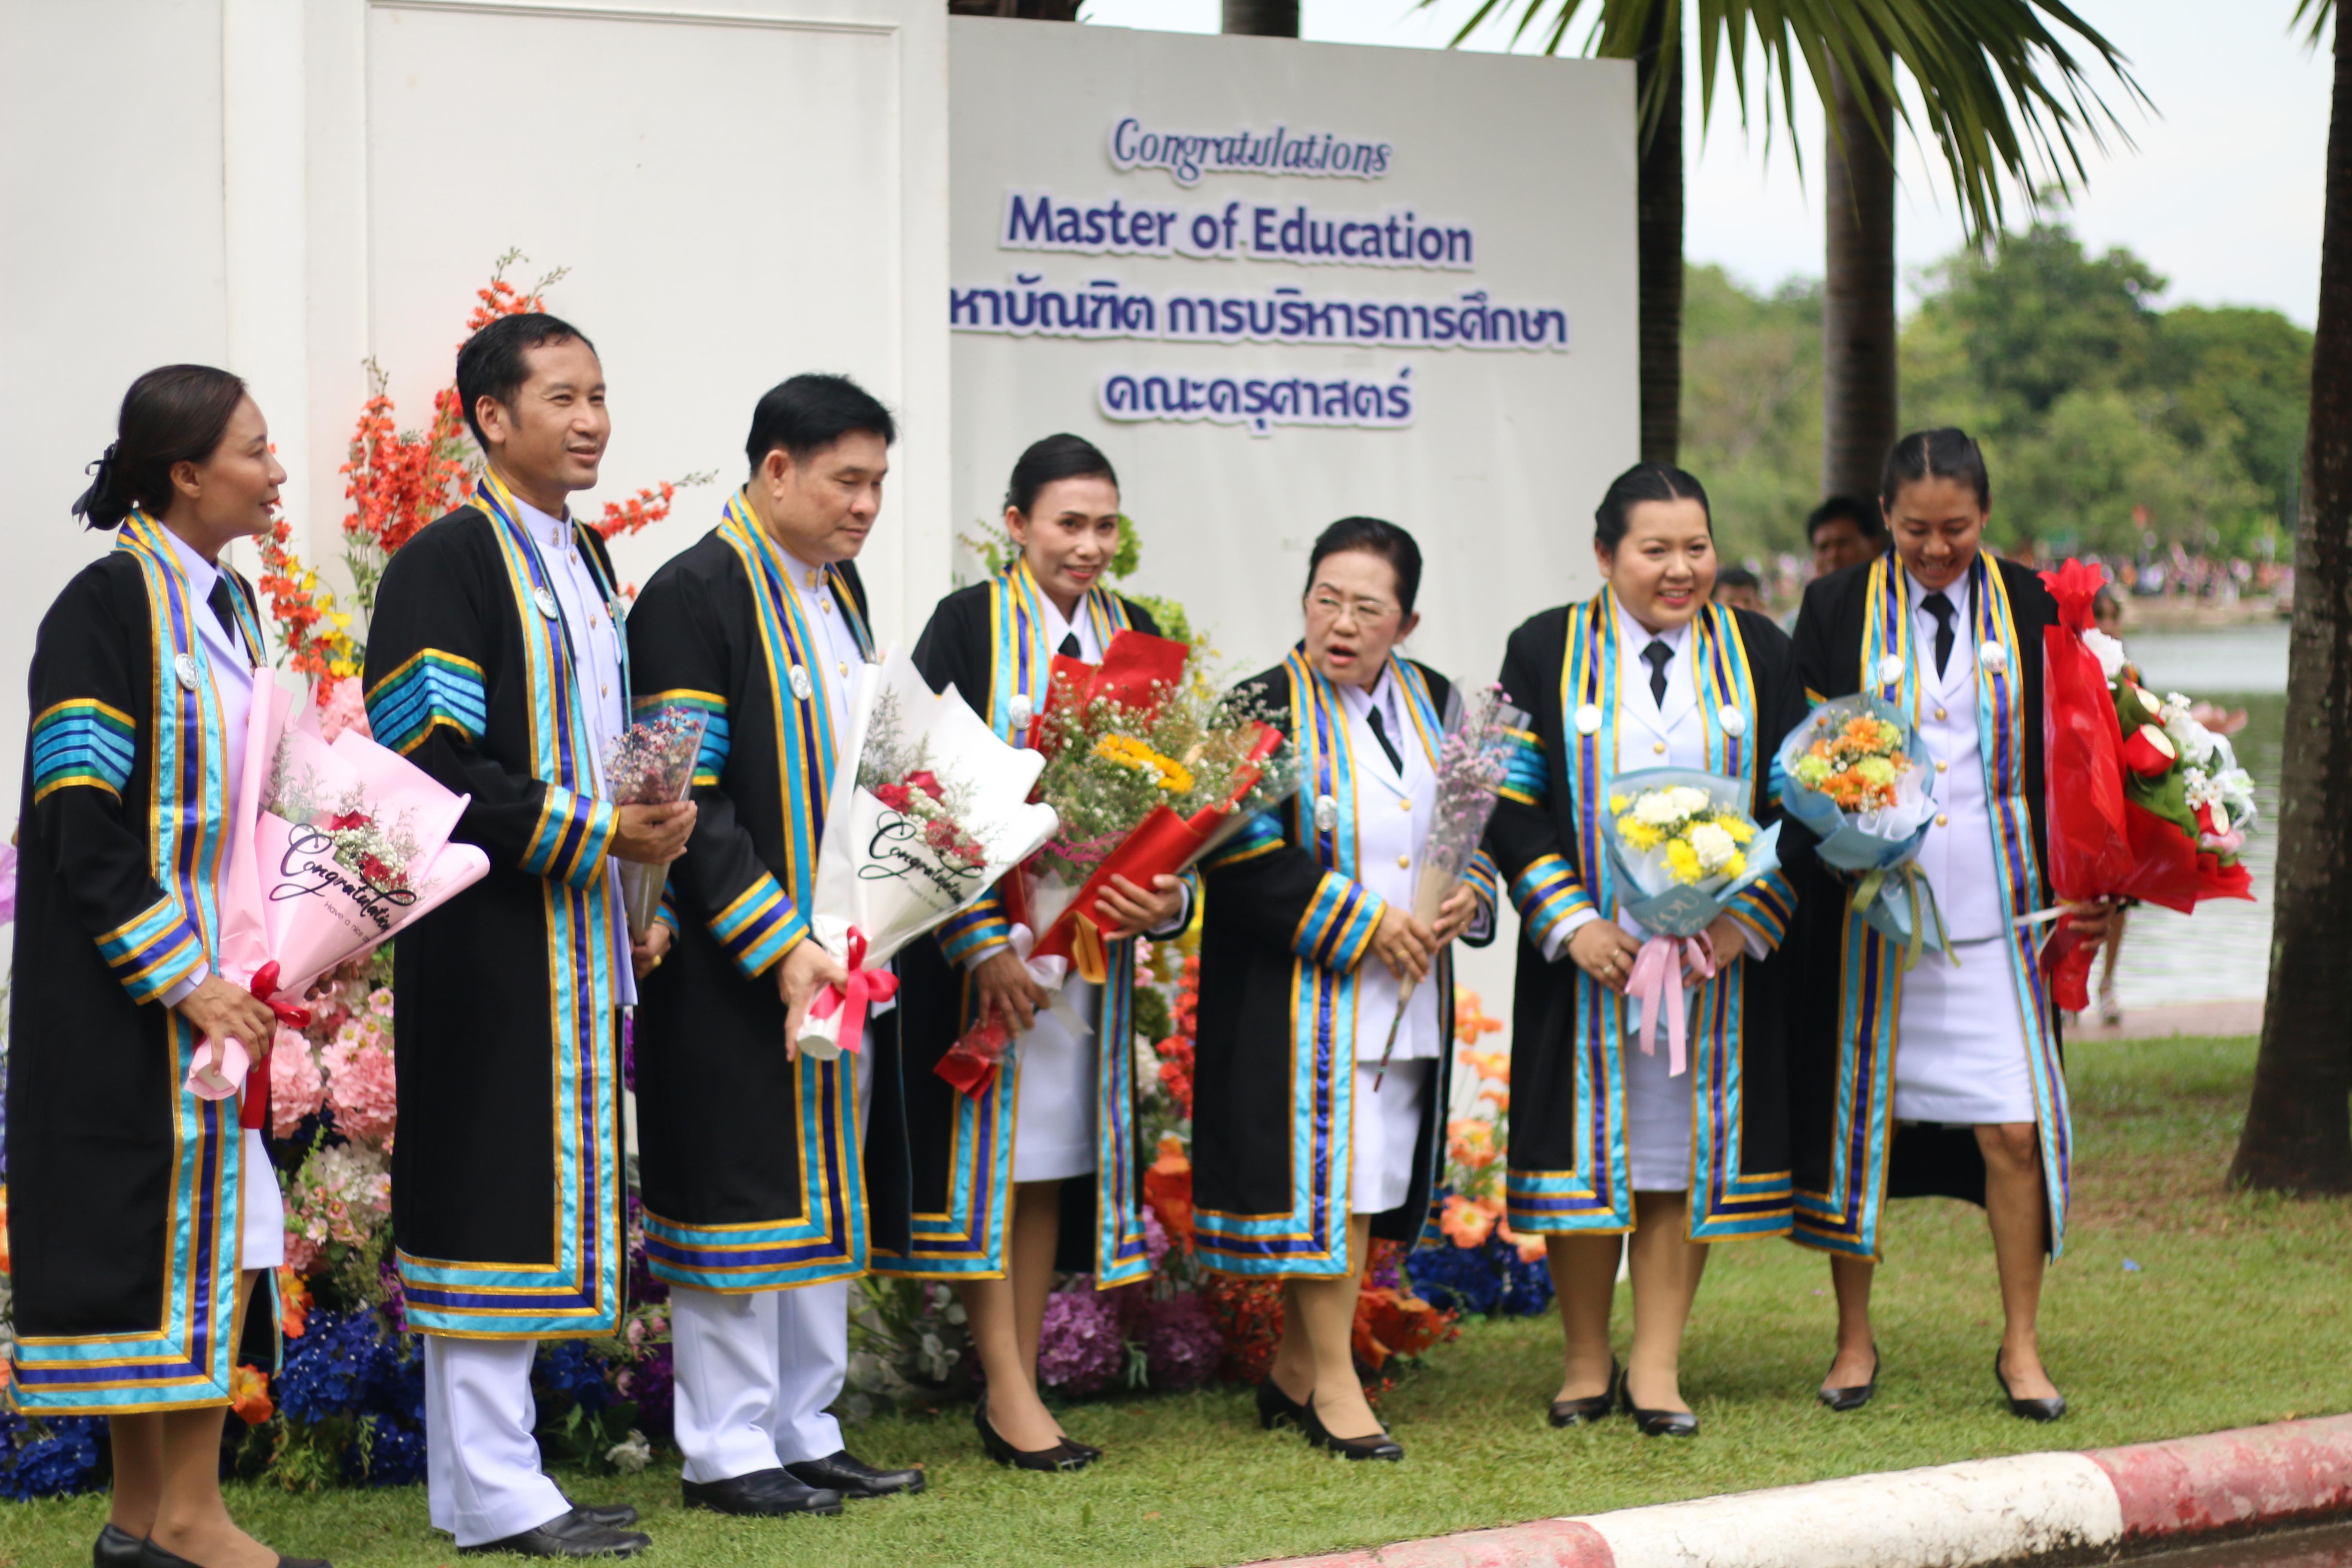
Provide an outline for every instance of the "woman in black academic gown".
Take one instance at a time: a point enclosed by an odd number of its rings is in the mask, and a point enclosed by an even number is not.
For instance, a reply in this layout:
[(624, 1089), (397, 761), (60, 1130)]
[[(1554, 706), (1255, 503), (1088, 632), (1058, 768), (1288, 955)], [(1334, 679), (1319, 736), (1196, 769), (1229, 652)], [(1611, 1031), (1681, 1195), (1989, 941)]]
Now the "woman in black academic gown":
[[(1501, 682), (1532, 716), (1486, 839), (1523, 920), (1514, 997), (1514, 1089), (1506, 1199), (1511, 1226), (1546, 1238), (1565, 1332), (1567, 1364), (1549, 1416), (1555, 1426), (1596, 1421), (1621, 1402), (1648, 1436), (1692, 1436), (1698, 1429), (1678, 1382), (1682, 1334), (1713, 1242), (1788, 1232), (1790, 1205), (1783, 1058), (1783, 966), (1773, 961), (1796, 902), (1790, 876), (1778, 870), (1747, 886), (1703, 935), (1718, 971), (1680, 999), (1691, 1006), (1686, 1070), (1677, 1075), (1654, 1035), (1643, 1047), (1625, 993), (1645, 931), (1618, 903), (1635, 891), (1618, 885), (1601, 834), (1617, 776), (1665, 766), (1743, 781), (1759, 823), (1779, 816), (1769, 777), (1779, 742), (1806, 712), (1787, 637), (1764, 615), (1709, 602), (1717, 564), (1707, 500), (1698, 481), (1681, 469), (1645, 462), (1613, 480), (1596, 513), (1593, 549), (1604, 586), (1589, 600), (1545, 611), (1517, 628), (1508, 642)], [(1621, 1377), (1609, 1336), (1615, 1281), (1628, 1231), (1634, 1333)], [(1783, 835), (1783, 861), (1804, 854)]]
[[(1027, 967), (1028, 928), (1012, 923), (998, 892), (902, 953), (902, 1033), (915, 1194), (911, 1246), (904, 1256), (876, 1249), (877, 1272), (956, 1283), (988, 1387), (974, 1416), (985, 1447), (999, 1462), (1047, 1472), (1082, 1468), (1100, 1452), (1069, 1438), (1037, 1394), (1035, 1372), (1043, 1314), (1057, 1260), (1105, 1289), (1145, 1279), (1150, 1270), (1139, 1207), (1131, 1005), (1137, 934), (1174, 935), (1189, 920), (1189, 899), (1179, 878), (1162, 877), (1151, 890), (1116, 877), (1102, 904), (1118, 924), (1105, 931), (1108, 974), (1099, 987), (1073, 977), (1055, 999)], [(1118, 630), (1158, 634), (1148, 612), (1103, 585), (1118, 542), (1119, 489), (1109, 461), (1087, 440), (1065, 433), (1034, 443), (1013, 468), (1003, 522), (1019, 553), (1002, 574), (942, 599), (918, 643), (913, 659), (934, 688), (950, 686), (1003, 738), (1024, 745), (1056, 654), (1097, 663)], [(933, 1070), (958, 1037), (993, 1016), (1016, 1035), (996, 1078), (977, 1095), (963, 1095)]]
[(107, 1415), (114, 1479), (110, 1519), (92, 1552), (99, 1565), (280, 1563), (230, 1521), (218, 1489), (220, 1444), (244, 1313), (255, 1283), (282, 1261), (283, 1219), (276, 1179), (257, 1132), (240, 1132), (236, 1100), (203, 1100), (182, 1086), (205, 1040), (266, 1046), (277, 1026), (268, 1007), (213, 973), (223, 867), (262, 640), (253, 590), (220, 556), (230, 542), (265, 532), (283, 479), (261, 414), (237, 377), (211, 367), (173, 364), (141, 376), (123, 400), (117, 437), (75, 510), (117, 540), (68, 584), (39, 626), (31, 668), (6, 1121), (16, 1347), (11, 1401), (26, 1415)]
[[(1241, 1277), (1284, 1280), (1285, 1334), (1258, 1394), (1262, 1424), (1296, 1423), (1309, 1440), (1350, 1458), (1402, 1459), (1403, 1451), (1370, 1410), (1352, 1363), (1352, 1331), (1360, 1282), (1373, 1236), (1412, 1243), (1423, 1232), (1442, 1138), (1454, 1020), (1451, 942), (1492, 940), (1493, 868), (1480, 853), (1428, 925), (1412, 913), (1417, 861), (1433, 823), (1439, 745), (1455, 695), (1444, 678), (1393, 650), (1416, 627), (1421, 552), (1406, 531), (1377, 519), (1348, 518), (1324, 530), (1310, 555), (1303, 640), (1284, 661), (1240, 688), (1286, 733), (1302, 766), (1300, 789), (1280, 810), (1261, 815), (1206, 861), (1193, 1125), (1197, 1247), (1208, 1268)], [(1383, 1072), (1381, 1063), (1404, 985), (1414, 985)]]
[[(1807, 688), (1825, 699), (1868, 691), (1896, 706), (1916, 727), (1939, 808), (1916, 860), (1934, 892), (1949, 948), (1905, 971), (1900, 947), (1850, 911), (1851, 883), (1822, 875), (1807, 891), (1803, 944), (1810, 956), (1791, 1068), (1796, 1241), (1829, 1253), (1838, 1307), (1837, 1350), (1818, 1394), (1832, 1410), (1856, 1409), (1869, 1399), (1880, 1365), (1868, 1310), (1885, 1198), (1937, 1194), (1984, 1205), (1992, 1234), (2005, 1321), (1992, 1373), (2015, 1415), (2054, 1420), (2065, 1404), (2042, 1363), (2035, 1327), (2044, 1262), (2063, 1248), (2072, 1139), (2058, 1025), (2040, 961), (2040, 927), (2021, 922), (2046, 904), (2042, 631), (2056, 621), (2056, 605), (2032, 569), (1990, 557), (1981, 546), (1991, 491), (1980, 450), (1963, 431), (1949, 427), (1908, 435), (1889, 454), (1880, 496), (1894, 550), (1812, 583), (1795, 626), (1795, 654)], [(2065, 917), (2084, 937), (2103, 939), (2109, 910), (2095, 904)]]

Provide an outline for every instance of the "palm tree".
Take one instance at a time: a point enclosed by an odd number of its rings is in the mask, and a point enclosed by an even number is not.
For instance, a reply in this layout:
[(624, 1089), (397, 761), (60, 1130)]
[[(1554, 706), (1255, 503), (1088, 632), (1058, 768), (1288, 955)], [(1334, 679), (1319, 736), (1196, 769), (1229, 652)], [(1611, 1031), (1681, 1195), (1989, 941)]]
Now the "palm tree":
[[(2343, 963), (2343, 939), (2352, 929), (2352, 59), (2339, 25), (2334, 43), (2335, 74), (2308, 426), (2295, 552), (2295, 581), (2269, 991), (2248, 1114), (2231, 1173), (2235, 1183), (2289, 1193), (2352, 1192), (2352, 967)], [(2333, 16), (2333, 0), (2300, 0), (2294, 17), (2315, 48)]]
[[(1933, 136), (1950, 173), (1971, 243), (2000, 232), (2004, 216), (2003, 176), (2029, 184), (2039, 174), (2063, 195), (2084, 176), (2082, 141), (2102, 146), (2102, 125), (2122, 132), (2056, 28), (2074, 34), (2134, 99), (2142, 97), (2115, 47), (2058, 0), (1696, 0), (1703, 124), (1709, 122), (1718, 70), (1728, 62), (1744, 125), (1749, 122), (1749, 41), (1759, 50), (1765, 138), (1794, 123), (1800, 60), (1828, 113), (1824, 490), (1873, 489), (1896, 421), (1894, 150), (1896, 126)], [(1672, 458), (1679, 374), (1683, 0), (1592, 0), (1586, 54), (1636, 60), (1643, 154), (1640, 165), (1641, 370), (1644, 458)], [(1517, 14), (1511, 42), (1535, 37), (1546, 53), (1559, 53), (1586, 0), (1481, 0), (1454, 42)], [(1901, 96), (1898, 66), (1916, 87), (1917, 108)], [(1671, 234), (1674, 287), (1660, 279)]]

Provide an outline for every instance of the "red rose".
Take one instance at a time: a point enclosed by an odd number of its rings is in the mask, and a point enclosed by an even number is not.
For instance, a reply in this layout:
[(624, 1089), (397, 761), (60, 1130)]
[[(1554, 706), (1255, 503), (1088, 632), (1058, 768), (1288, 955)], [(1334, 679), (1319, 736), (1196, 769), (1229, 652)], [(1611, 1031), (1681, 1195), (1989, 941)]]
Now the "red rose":
[(331, 816), (326, 824), (326, 829), (331, 832), (362, 829), (369, 826), (371, 819), (364, 812), (347, 812)]
[(908, 811), (910, 802), (910, 794), (903, 784), (884, 784), (877, 787), (873, 792), (877, 799), (887, 807), (902, 814)]
[(908, 775), (906, 782), (908, 785), (920, 790), (935, 802), (944, 802), (944, 788), (930, 770), (917, 770)]

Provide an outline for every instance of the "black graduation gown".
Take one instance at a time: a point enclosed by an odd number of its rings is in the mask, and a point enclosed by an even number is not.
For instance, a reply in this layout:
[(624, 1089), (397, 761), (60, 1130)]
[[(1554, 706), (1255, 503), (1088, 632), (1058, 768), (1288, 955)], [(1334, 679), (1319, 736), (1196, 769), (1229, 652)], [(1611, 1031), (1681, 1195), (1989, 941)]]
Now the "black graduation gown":
[[(674, 1285), (730, 1292), (792, 1288), (854, 1276), (867, 1268), (869, 1238), (903, 1239), (906, 1183), (895, 1010), (869, 1018), (866, 1047), (873, 1053), (873, 1100), (865, 1134), (856, 1113), (852, 1058), (787, 1060), (776, 966), (809, 931), (806, 915), (833, 776), (837, 729), (849, 716), (830, 712), (825, 682), (807, 675), (813, 628), (788, 579), (789, 566), (738, 493), (722, 523), (659, 569), (642, 590), (628, 620), (635, 710), (693, 708), (709, 719), (693, 788), (699, 816), (686, 854), (670, 868), (667, 912), (677, 939), (665, 963), (642, 980), (635, 1023), (635, 1086), (647, 1258), (652, 1272)], [(870, 654), (866, 597), (854, 563), (827, 569), (858, 647)]]
[[(1019, 1055), (980, 1097), (965, 1096), (939, 1076), (934, 1068), (971, 1021), (967, 963), (1010, 938), (1003, 898), (994, 889), (982, 900), (899, 955), (914, 1207), (910, 1248), (877, 1261), (877, 1272), (927, 1279), (1001, 1278), (1013, 1156)], [(1107, 1289), (1143, 1279), (1150, 1271), (1139, 1203), (1145, 1157), (1137, 1141), (1132, 1013), (1134, 942), (1108, 944), (1099, 1022), (1097, 1179), (1063, 1183), (1058, 1263)], [(1054, 649), (1046, 642), (1041, 590), (1019, 561), (1005, 573), (940, 600), (916, 647), (914, 663), (936, 690), (950, 685), (1009, 743), (1025, 744), (1026, 714), (1043, 706)], [(1104, 645), (1122, 628), (1158, 635), (1157, 624), (1140, 605), (1097, 587), (1080, 608)]]
[[(245, 740), (227, 733), (195, 618), (213, 612), (194, 595), (161, 525), (135, 511), (121, 526), (114, 549), (74, 576), (39, 625), (29, 677), (31, 723), (21, 797), (6, 1124), (16, 1371), (8, 1394), (16, 1407), (33, 1414), (122, 1414), (226, 1403), (236, 1348), (229, 1332), (238, 1274), (243, 1173), (236, 1100), (204, 1101), (181, 1088), (200, 1041), (159, 999), (208, 962), (217, 937), (216, 882), (227, 851), (225, 749)], [(251, 586), (223, 563), (251, 647), (262, 647)]]
[[(380, 584), (366, 655), (366, 701), (373, 736), (470, 801), (453, 837), (486, 850), (489, 874), (401, 933), (394, 946), (399, 1133), (392, 1165), (394, 1236), (411, 1329), (486, 1340), (614, 1333), (622, 1309), (623, 1193), (615, 961), (625, 963), (625, 921), (607, 888), (615, 808), (590, 795), (595, 762), (557, 600), (536, 547), (496, 476), (485, 475), (475, 503), (430, 523), (391, 558)], [(615, 581), (600, 535), (574, 520), (579, 543), (608, 596)]]
[[(1350, 1163), (1348, 1152), (1357, 1050), (1356, 970), (1373, 957), (1370, 941), (1385, 904), (1355, 879), (1357, 802), (1347, 721), (1336, 689), (1295, 649), (1284, 662), (1245, 682), (1298, 750), (1304, 772), (1298, 792), (1275, 811), (1263, 814), (1206, 860), (1192, 1120), (1196, 1244), (1208, 1268), (1235, 1276), (1343, 1278), (1355, 1263), (1347, 1251)], [(1404, 1204), (1371, 1217), (1374, 1237), (1414, 1244), (1427, 1226), (1449, 1096), (1453, 1043), (1450, 1028), (1423, 1109), (1412, 1183)], [(1415, 737), (1435, 763), (1451, 687), (1440, 674), (1400, 657), (1390, 665)], [(1464, 878), (1486, 907), (1489, 936), (1495, 892), (1492, 866), (1482, 851)], [(1454, 980), (1450, 951), (1433, 973), (1442, 1021), (1453, 1018)], [(1316, 826), (1316, 803), (1328, 795), (1336, 808), (1328, 831)], [(1387, 1018), (1367, 1021), (1385, 1033)]]
[[(1544, 611), (1510, 636), (1500, 684), (1532, 720), (1486, 840), (1522, 921), (1513, 993), (1513, 1098), (1506, 1195), (1510, 1225), (1524, 1233), (1622, 1232), (1634, 1227), (1626, 1143), (1622, 1051), (1634, 1048), (1622, 998), (1592, 982), (1565, 953), (1548, 963), (1542, 943), (1553, 929), (1580, 910), (1612, 917), (1617, 900), (1601, 827), (1612, 776), (1651, 765), (1645, 756), (1621, 766), (1617, 750), (1618, 637), (1614, 595), (1605, 590), (1590, 600)], [(1783, 833), (1780, 869), (1750, 885), (1727, 908), (1775, 953), (1761, 962), (1745, 956), (1700, 987), (1689, 1052), (1694, 1145), (1688, 1235), (1707, 1241), (1785, 1232), (1790, 1225), (1790, 1184), (1783, 1060), (1790, 957), (1778, 951), (1795, 910), (1794, 883), (1811, 841)], [(1765, 825), (1780, 816), (1771, 765), (1780, 742), (1807, 710), (1787, 637), (1764, 616), (1708, 604), (1690, 626), (1688, 653), (1713, 773), (1750, 782), (1754, 816)]]
[[(1852, 884), (1814, 862), (1808, 867), (1798, 943), (1806, 955), (1790, 1057), (1792, 1142), (1797, 1194), (1794, 1240), (1826, 1250), (1874, 1257), (1883, 1199), (1940, 1194), (1982, 1205), (1986, 1178), (1972, 1131), (1894, 1122), (1891, 1112), (1895, 1026), (1900, 1009), (1900, 950), (1848, 912)], [(2060, 1023), (2042, 979), (2033, 928), (2017, 929), (2012, 921), (2046, 904), (2042, 631), (2057, 621), (2056, 605), (2036, 572), (1981, 555), (1972, 574), (1972, 640), (2003, 645), (2007, 669), (1979, 681), (1982, 754), (2003, 781), (1987, 791), (1995, 823), (2022, 852), (2000, 858), (2011, 924), (2011, 961), (2022, 994), (2036, 1084), (2053, 1252), (2061, 1246), (2072, 1142), (2060, 1053)], [(1870, 671), (1873, 689), (1906, 707), (1917, 692), (1906, 674), (1886, 683), (1876, 679), (1882, 659), (1907, 665), (1908, 604), (1899, 559), (1890, 554), (1816, 580), (1806, 592), (1794, 635), (1795, 659), (1811, 697), (1823, 700), (1857, 693)]]

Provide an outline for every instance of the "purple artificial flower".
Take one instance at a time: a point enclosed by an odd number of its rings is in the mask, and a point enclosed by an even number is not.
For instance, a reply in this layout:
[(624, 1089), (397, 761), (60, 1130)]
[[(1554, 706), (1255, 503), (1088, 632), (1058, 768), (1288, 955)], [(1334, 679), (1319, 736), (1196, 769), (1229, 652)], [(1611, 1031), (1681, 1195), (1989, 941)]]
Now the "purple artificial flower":
[(1038, 1369), (1039, 1381), (1068, 1394), (1092, 1394), (1108, 1387), (1117, 1379), (1124, 1362), (1124, 1349), (1115, 1305), (1094, 1289), (1090, 1277), (1079, 1275), (1069, 1289), (1051, 1294), (1046, 1301), (1041, 1333)]
[(624, 1089), (629, 1092), (635, 1093), (634, 1009), (625, 1009), (623, 1013), (621, 1065)]
[(1142, 1217), (1148, 1258), (1151, 1268), (1158, 1270), (1171, 1247), (1170, 1238), (1156, 1212), (1149, 1205), (1142, 1207)]
[(674, 1364), (672, 1346), (663, 1343), (635, 1367), (631, 1394), (639, 1406), (635, 1425), (651, 1439), (663, 1442), (670, 1437), (674, 1422)]
[(387, 1257), (379, 1265), (379, 1280), (384, 1291), (382, 1309), (394, 1334), (404, 1334), (406, 1331), (404, 1306), (404, 1289), (395, 1260)]
[(1223, 1337), (1197, 1294), (1185, 1292), (1150, 1303), (1142, 1335), (1150, 1386), (1158, 1391), (1175, 1392), (1200, 1387), (1213, 1375), (1224, 1353)]

